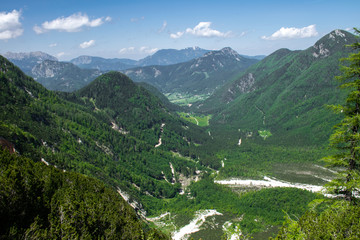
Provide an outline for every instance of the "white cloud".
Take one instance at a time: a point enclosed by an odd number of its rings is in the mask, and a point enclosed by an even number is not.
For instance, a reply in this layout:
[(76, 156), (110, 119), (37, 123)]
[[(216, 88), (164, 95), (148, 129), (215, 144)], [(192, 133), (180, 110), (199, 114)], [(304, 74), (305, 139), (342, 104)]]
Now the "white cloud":
[(226, 32), (221, 32), (217, 30), (211, 28), (211, 22), (198, 22), (200, 23), (193, 28), (188, 28), (184, 31), (182, 32), (178, 32), (174, 34), (170, 34), (170, 37), (176, 39), (182, 37), (185, 33), (188, 34), (200, 37), (221, 37), (225, 38), (230, 36), (231, 34), (231, 32), (230, 31), (225, 33)]
[(80, 45), (79, 44), (80, 48), (86, 49), (84, 48), (88, 48), (94, 45), (95, 45), (95, 40), (88, 40), (90, 41), (86, 41), (82, 43)]
[(85, 27), (97, 27), (101, 25), (105, 22), (111, 21), (111, 17), (106, 17), (104, 20), (104, 17), (99, 18), (91, 20), (89, 18), (86, 14), (78, 13), (77, 13), (67, 17), (60, 17), (51, 21), (46, 21), (39, 26), (35, 25), (32, 29), (38, 34), (39, 34), (52, 30), (71, 32), (76, 32), (80, 31)]
[(5, 40), (15, 38), (21, 36), (23, 32), (22, 26), (20, 22), (21, 12), (16, 10), (11, 11), (13, 12), (0, 12), (0, 40)]
[(152, 48), (145, 46), (141, 47), (139, 50), (141, 51), (139, 52), (150, 54), (152, 54), (159, 50), (158, 48)]
[(48, 46), (50, 47), (56, 47), (57, 45), (57, 43), (53, 43)]
[(166, 29), (167, 25), (167, 21), (164, 21), (162, 27), (157, 31), (160, 33), (164, 31)]
[(119, 54), (148, 54), (152, 54), (159, 50), (158, 48), (151, 48), (147, 46), (143, 46), (139, 48), (138, 48), (133, 47), (123, 48), (119, 50)]
[(186, 33), (188, 33), (192, 34), (196, 36), (207, 37), (227, 37), (230, 33), (231, 32), (224, 33), (217, 30), (211, 29), (210, 27), (212, 23), (210, 22), (200, 22), (198, 25), (193, 28), (194, 29), (188, 28), (186, 29)]
[(61, 57), (65, 55), (65, 52), (60, 52), (56, 54), (56, 57), (60, 58)]
[(170, 37), (174, 39), (175, 39), (179, 38), (183, 36), (184, 32), (176, 32), (178, 33), (173, 34), (175, 33), (170, 34)]
[(125, 54), (126, 53), (133, 52), (135, 49), (135, 47), (130, 47), (126, 48), (123, 48), (120, 50), (119, 51), (120, 54)]
[(318, 35), (318, 33), (316, 29), (316, 25), (309, 25), (309, 26), (301, 28), (296, 28), (292, 27), (288, 28), (283, 27), (268, 37), (266, 36), (262, 36), (261, 38), (265, 40), (270, 40), (287, 39), (302, 38), (306, 38), (313, 37)]

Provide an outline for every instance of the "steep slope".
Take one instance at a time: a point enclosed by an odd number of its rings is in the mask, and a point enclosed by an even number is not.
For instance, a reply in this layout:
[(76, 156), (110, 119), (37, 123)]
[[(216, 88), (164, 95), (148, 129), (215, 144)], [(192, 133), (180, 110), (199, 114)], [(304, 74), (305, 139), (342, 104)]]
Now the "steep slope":
[(138, 66), (165, 65), (171, 65), (175, 64), (189, 61), (193, 59), (201, 57), (208, 52), (210, 51), (208, 50), (202, 49), (198, 47), (195, 47), (191, 48), (187, 48), (179, 50), (175, 49), (163, 49), (159, 50), (155, 53), (154, 54), (139, 60), (136, 64)]
[(53, 90), (69, 92), (79, 89), (88, 84), (97, 77), (103, 73), (98, 70), (92, 69), (82, 69), (78, 67), (71, 63), (62, 62), (47, 60), (45, 60), (40, 63), (34, 66), (29, 74), (31, 76), (38, 82), (48, 89)]
[(182, 107), (173, 103), (170, 102), (168, 98), (164, 95), (155, 87), (147, 83), (143, 82), (139, 82), (135, 84), (137, 84), (141, 86), (146, 89), (161, 100), (162, 104), (168, 109), (172, 111), (181, 111), (182, 109)]
[(79, 56), (79, 57), (72, 59), (70, 62), (81, 68), (86, 69), (96, 69), (100, 71), (104, 71), (117, 70), (117, 71), (127, 69), (136, 66), (137, 61), (129, 59), (121, 59), (115, 58), (111, 59), (107, 59), (99, 57), (89, 56)]
[[(90, 84), (77, 92), (76, 93), (82, 100), (87, 99), (92, 99), (91, 102), (87, 101), (88, 104), (100, 109), (111, 109), (111, 115), (117, 126), (125, 132), (129, 132), (131, 135), (140, 139), (145, 139), (155, 145), (158, 140), (160, 127), (163, 124), (167, 125), (167, 129), (183, 125), (181, 122), (176, 120), (172, 115), (164, 106), (158, 97), (153, 96), (149, 91), (134, 82), (124, 75), (118, 72), (110, 72), (100, 77)], [(187, 143), (179, 138), (177, 142), (187, 145)], [(180, 149), (172, 149), (177, 151)], [(178, 134), (183, 134), (182, 131)]]
[(1, 226), (0, 235), (1, 239), (19, 239), (24, 238), (35, 239), (57, 239), (66, 238), (79, 239), (89, 237), (98, 238), (131, 239), (139, 239), (143, 237), (147, 239), (150, 235), (161, 239), (168, 239), (159, 232), (143, 228), (143, 222), (138, 219), (133, 209), (114, 191), (99, 181), (77, 173), (65, 173), (53, 167), (47, 166), (40, 162), (36, 163), (29, 159), (16, 154), (12, 154), (0, 147), (0, 160), (1, 164), (0, 181), (0, 220)]
[(37, 51), (38, 52), (18, 53), (8, 52), (3, 55), (26, 73), (30, 73), (33, 67), (38, 64), (44, 61), (45, 60), (58, 61), (58, 59), (48, 54), (43, 52)]
[(247, 59), (241, 56), (230, 48), (225, 48), (219, 51), (212, 51), (207, 53), (202, 57), (183, 63), (166, 66), (152, 66), (140, 68), (136, 68), (122, 71), (132, 79), (139, 82), (141, 81), (146, 82), (156, 87), (163, 93), (189, 93), (193, 95), (198, 94), (211, 94), (214, 90), (230, 80), (233, 75), (257, 62), (257, 60)]
[[(145, 89), (135, 84), (126, 76), (117, 72), (112, 72), (102, 75), (85, 88), (75, 93), (55, 93), (47, 90), (32, 79), (23, 74), (20, 70), (4, 58), (0, 56), (0, 83), (2, 87), (1, 99), (0, 135), (14, 143), (18, 152), (36, 161), (42, 160), (60, 169), (79, 172), (94, 177), (119, 190), (127, 200), (132, 202), (134, 207), (152, 212), (157, 212), (162, 205), (156, 205), (163, 198), (171, 198), (177, 195), (180, 190), (181, 185), (178, 180), (180, 175), (187, 177), (197, 174), (196, 170), (205, 168), (201, 164), (217, 166), (218, 162), (205, 152), (201, 152), (195, 145), (204, 143), (210, 139), (202, 130), (196, 126), (186, 124), (166, 109), (158, 98), (152, 95)], [(178, 157), (179, 153), (188, 158)], [(200, 157), (199, 162), (193, 161)], [(139, 204), (140, 200), (144, 205)]]
[(343, 99), (343, 93), (336, 88), (337, 84), (333, 77), (339, 74), (339, 59), (347, 55), (351, 50), (344, 46), (356, 41), (354, 35), (341, 30), (335, 30), (321, 39), (308, 49), (301, 51), (291, 51), (283, 49), (277, 51), (250, 68), (236, 80), (222, 88), (200, 106), (194, 108), (204, 111), (218, 111), (213, 120), (213, 124), (219, 123), (223, 125), (232, 126), (232, 129), (246, 129), (253, 132), (263, 129), (268, 129), (275, 134), (269, 140), (279, 143), (290, 144), (324, 144), (328, 137), (331, 127), (335, 124), (336, 118), (324, 105), (337, 103)]

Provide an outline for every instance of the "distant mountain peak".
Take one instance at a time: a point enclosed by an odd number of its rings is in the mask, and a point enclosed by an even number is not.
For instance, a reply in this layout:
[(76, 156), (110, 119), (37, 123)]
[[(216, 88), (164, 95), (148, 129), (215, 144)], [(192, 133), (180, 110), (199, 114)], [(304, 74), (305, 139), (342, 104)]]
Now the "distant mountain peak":
[(75, 65), (84, 64), (90, 64), (92, 61), (93, 57), (85, 55), (82, 55), (76, 58), (71, 60), (71, 62), (75, 64)]
[(46, 53), (40, 51), (37, 51), (33, 52), (22, 52), (18, 53), (10, 52), (5, 53), (4, 56), (5, 57), (12, 60), (21, 60), (29, 58), (36, 58), (40, 61), (47, 60), (57, 61), (59, 60), (55, 57)]
[(55, 57), (46, 53), (39, 51), (35, 51), (37, 52), (22, 52), (18, 53), (10, 52), (5, 53), (4, 56), (8, 59), (13, 63), (22, 69), (25, 73), (29, 74), (34, 66), (46, 60), (57, 61), (59, 60)]
[(337, 38), (334, 36), (338, 36), (344, 38), (346, 37), (346, 34), (341, 31), (343, 30), (337, 29), (335, 30), (329, 34), (329, 38), (333, 39)]
[(234, 50), (233, 49), (229, 47), (226, 47), (220, 50), (223, 52), (223, 53), (238, 57), (240, 57), (239, 53)]
[(201, 57), (209, 51), (195, 46), (196, 47), (190, 47), (183, 49), (178, 50), (176, 49), (163, 49), (159, 50), (153, 54), (138, 61), (136, 65), (140, 66), (161, 65), (168, 65), (180, 63), (189, 61), (193, 59)]
[(334, 52), (335, 52), (340, 48), (342, 48), (347, 44), (354, 41), (354, 35), (346, 31), (338, 29), (336, 29), (323, 37), (314, 44), (311, 49), (313, 50), (312, 55), (316, 58), (323, 58), (327, 57)]
[(236, 60), (236, 61), (240, 61), (243, 57), (236, 52), (236, 51), (229, 47), (226, 47), (220, 50), (211, 51), (207, 53), (202, 57), (205, 58), (206, 58), (214, 56), (228, 57), (237, 59)]

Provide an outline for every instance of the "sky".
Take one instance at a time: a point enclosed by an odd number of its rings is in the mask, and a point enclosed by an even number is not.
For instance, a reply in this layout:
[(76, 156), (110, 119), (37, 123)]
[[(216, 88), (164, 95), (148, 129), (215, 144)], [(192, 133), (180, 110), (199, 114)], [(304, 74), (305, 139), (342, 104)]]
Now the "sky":
[(65, 61), (83, 55), (98, 56), (106, 58), (128, 58), (137, 60), (152, 54), (161, 49), (182, 49), (196, 46), (209, 50), (216, 50), (226, 47), (231, 47), (239, 53), (252, 56), (259, 55), (268, 55), (280, 48), (288, 48), (292, 50), (299, 50), (308, 48), (323, 36), (336, 29), (341, 29), (353, 32), (353, 27), (360, 27), (359, 0), (236, 0), (165, 0), (130, 0), (126, 1), (120, 0), (115, 1), (105, 0), (98, 1), (66, 0), (59, 1), (43, 0), (17, 0), (15, 1), (3, 1), (0, 5), (0, 53), (15, 52), (43, 51)]

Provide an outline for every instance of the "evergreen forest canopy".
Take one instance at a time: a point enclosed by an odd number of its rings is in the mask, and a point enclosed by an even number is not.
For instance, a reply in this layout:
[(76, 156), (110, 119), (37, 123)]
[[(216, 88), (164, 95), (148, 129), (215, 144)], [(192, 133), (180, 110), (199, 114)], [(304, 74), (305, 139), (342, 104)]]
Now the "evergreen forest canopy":
[[(359, 188), (358, 139), (358, 91), (359, 65), (358, 44), (354, 36), (344, 31), (336, 30), (320, 40), (312, 48), (302, 51), (279, 50), (243, 72), (200, 104), (196, 104), (188, 110), (198, 113), (213, 115), (209, 126), (201, 127), (180, 118), (174, 110), (179, 110), (160, 96), (150, 85), (138, 84), (119, 72), (110, 72), (102, 75), (83, 88), (71, 93), (48, 91), (0, 55), (0, 82), (1, 94), (0, 137), (5, 146), (15, 146), (16, 154), (11, 154), (6, 150), (1, 151), (0, 191), (1, 233), (1, 238), (81, 238), (166, 239), (176, 230), (172, 225), (184, 226), (185, 219), (191, 219), (198, 210), (214, 209), (230, 216), (232, 232), (239, 228), (242, 237), (246, 238), (280, 225), (288, 215), (277, 239), (326, 238), (330, 236), (359, 237), (357, 217), (360, 213), (355, 195)], [(289, 181), (315, 182), (315, 177), (303, 180), (299, 174), (285, 174), (292, 167), (312, 166), (324, 156), (339, 173), (328, 186), (336, 194), (344, 194), (346, 200), (329, 200), (318, 194), (298, 189), (273, 188), (254, 191), (241, 191), (218, 184), (213, 181), (234, 177), (258, 179), (269, 176)], [(333, 108), (345, 116), (332, 136), (331, 143), (338, 151), (323, 148), (334, 124), (343, 117), (331, 115), (323, 104), (334, 104)], [(168, 211), (175, 216), (158, 231), (147, 216), (157, 216)], [(333, 76), (342, 74), (338, 71), (339, 58), (349, 56), (341, 78), (345, 90), (337, 90)], [(344, 44), (351, 44), (352, 48), (345, 48)], [(292, 216), (302, 217), (296, 222)], [(286, 171), (276, 171), (279, 166)]]

